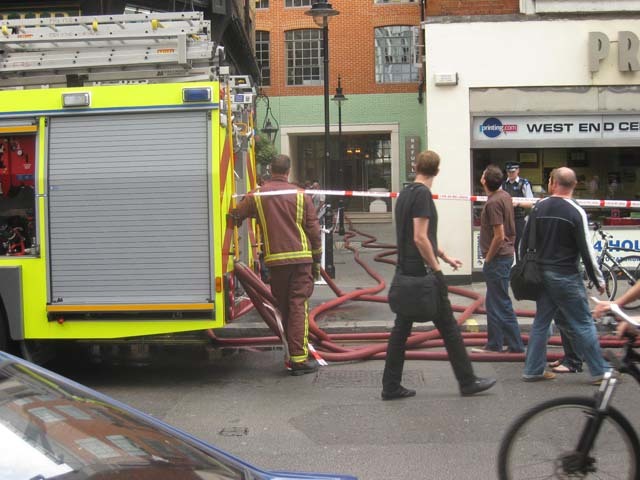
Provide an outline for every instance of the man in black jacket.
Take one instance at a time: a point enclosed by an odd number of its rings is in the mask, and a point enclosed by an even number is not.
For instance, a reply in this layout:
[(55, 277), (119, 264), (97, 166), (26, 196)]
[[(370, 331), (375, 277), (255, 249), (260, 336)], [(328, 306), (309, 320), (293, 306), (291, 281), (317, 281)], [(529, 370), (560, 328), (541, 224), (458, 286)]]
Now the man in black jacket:
[[(552, 171), (549, 181), (549, 192), (553, 195), (538, 202), (535, 208), (537, 262), (541, 270), (544, 288), (536, 302), (536, 314), (532, 327), (527, 350), (523, 381), (549, 380), (556, 375), (545, 370), (546, 347), (550, 323), (554, 317), (562, 330), (569, 338), (578, 355), (587, 363), (594, 382), (598, 382), (609, 367), (602, 356), (595, 327), (590, 310), (583, 278), (578, 268), (578, 262), (581, 257), (587, 273), (600, 292), (604, 292), (604, 281), (596, 262), (595, 255), (589, 241), (587, 217), (585, 211), (571, 198), (577, 182), (575, 172), (568, 168), (562, 167)], [(528, 246), (529, 223), (526, 224), (521, 245), (521, 252), (525, 252)]]

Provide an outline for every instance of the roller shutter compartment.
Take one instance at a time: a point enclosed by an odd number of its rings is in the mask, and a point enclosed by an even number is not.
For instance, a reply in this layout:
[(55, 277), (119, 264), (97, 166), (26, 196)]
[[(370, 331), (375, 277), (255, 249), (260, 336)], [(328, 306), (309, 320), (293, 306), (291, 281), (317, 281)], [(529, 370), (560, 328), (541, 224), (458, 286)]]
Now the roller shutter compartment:
[(205, 112), (172, 112), (168, 113), (144, 113), (50, 118), (49, 138), (49, 238), (51, 299), (67, 304), (80, 303), (186, 303), (211, 301), (210, 223), (208, 174), (207, 119)]

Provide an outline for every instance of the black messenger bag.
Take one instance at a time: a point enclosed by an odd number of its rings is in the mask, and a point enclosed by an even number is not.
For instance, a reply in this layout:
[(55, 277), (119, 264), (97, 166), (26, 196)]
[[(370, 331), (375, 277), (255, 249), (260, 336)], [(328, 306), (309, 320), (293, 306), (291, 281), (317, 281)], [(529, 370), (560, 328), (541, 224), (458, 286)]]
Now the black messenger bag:
[(390, 286), (388, 296), (389, 305), (392, 312), (402, 316), (412, 317), (415, 322), (429, 322), (434, 320), (439, 315), (440, 299), (438, 282), (434, 274), (430, 270), (425, 276), (412, 276), (403, 274), (399, 268), (397, 268)]
[(536, 239), (536, 221), (535, 223), (536, 212), (535, 207), (527, 220), (530, 224), (527, 246), (527, 250), (522, 258), (512, 267), (510, 275), (510, 283), (514, 296), (518, 300), (537, 300), (542, 289), (542, 276), (537, 262)]

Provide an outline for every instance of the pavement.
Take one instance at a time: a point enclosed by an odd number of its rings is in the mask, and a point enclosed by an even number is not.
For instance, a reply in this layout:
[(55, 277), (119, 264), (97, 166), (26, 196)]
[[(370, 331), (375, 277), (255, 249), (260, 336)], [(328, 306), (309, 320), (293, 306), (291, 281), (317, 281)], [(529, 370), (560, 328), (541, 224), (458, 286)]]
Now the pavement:
[[(393, 276), (394, 266), (387, 263), (376, 261), (374, 257), (389, 250), (388, 245), (395, 245), (395, 227), (391, 222), (378, 224), (357, 224), (352, 227), (358, 232), (374, 236), (377, 240), (374, 244), (364, 245), (371, 238), (357, 234), (351, 238), (334, 235), (334, 248), (335, 282), (342, 291), (346, 293), (359, 289), (370, 288), (377, 285), (378, 281), (367, 273), (365, 269), (356, 262), (354, 252), (346, 247), (350, 246), (366, 264), (383, 278), (386, 284), (384, 289), (377, 294), (386, 296), (389, 284)], [(362, 332), (387, 331), (392, 327), (394, 316), (387, 304), (363, 301), (348, 301), (343, 304), (320, 315), (316, 319), (318, 326), (328, 333)], [(216, 332), (219, 337), (237, 337), (270, 335), (268, 328), (255, 309)], [(535, 301), (517, 301), (512, 297), (513, 304), (522, 331), (528, 331), (533, 320), (532, 314), (535, 309)], [(316, 284), (310, 303), (311, 309), (338, 297), (328, 285)], [(486, 315), (477, 311), (462, 326), (462, 330), (471, 332), (486, 331)], [(476, 282), (466, 285), (454, 285), (485, 297), (486, 285), (482, 282)], [(461, 295), (449, 294), (453, 306), (467, 306), (473, 301)], [(414, 331), (433, 329), (433, 324), (414, 324)], [(395, 260), (395, 255), (387, 258)]]

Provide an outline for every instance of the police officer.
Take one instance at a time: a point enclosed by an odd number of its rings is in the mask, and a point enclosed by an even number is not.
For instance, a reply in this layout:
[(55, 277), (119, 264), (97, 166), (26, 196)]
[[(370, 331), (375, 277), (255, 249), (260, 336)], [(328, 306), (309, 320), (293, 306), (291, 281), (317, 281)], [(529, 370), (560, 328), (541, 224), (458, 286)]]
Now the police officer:
[[(505, 165), (507, 177), (502, 185), (502, 189), (506, 191), (511, 197), (522, 198), (534, 198), (530, 183), (527, 179), (519, 178), (519, 171), (520, 167), (519, 163), (511, 162)], [(516, 232), (515, 244), (516, 256), (519, 257), (519, 245), (525, 225), (526, 212), (525, 208), (531, 208), (533, 203), (514, 201), (514, 208)]]

